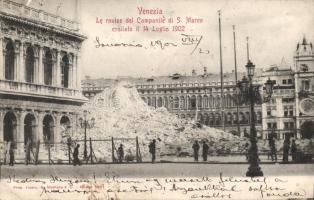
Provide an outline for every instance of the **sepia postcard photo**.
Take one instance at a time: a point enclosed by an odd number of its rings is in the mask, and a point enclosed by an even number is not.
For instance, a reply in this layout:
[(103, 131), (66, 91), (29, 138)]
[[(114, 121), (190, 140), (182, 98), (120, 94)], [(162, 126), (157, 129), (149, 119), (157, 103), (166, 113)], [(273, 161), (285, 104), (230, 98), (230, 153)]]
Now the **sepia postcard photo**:
[(242, 199), (314, 199), (314, 0), (177, 0), (173, 1), (159, 0), (0, 0), (0, 200), (125, 200)]

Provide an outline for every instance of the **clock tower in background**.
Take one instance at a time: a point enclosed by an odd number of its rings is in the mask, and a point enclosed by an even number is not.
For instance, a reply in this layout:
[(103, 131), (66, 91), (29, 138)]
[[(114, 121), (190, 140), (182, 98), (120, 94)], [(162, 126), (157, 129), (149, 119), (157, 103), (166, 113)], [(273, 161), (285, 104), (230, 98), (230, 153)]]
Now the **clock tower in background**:
[(300, 44), (298, 42), (294, 58), (295, 74), (294, 72), (295, 84), (295, 93), (296, 125), (297, 134), (303, 138), (312, 138), (314, 133), (314, 72), (314, 53), (313, 44), (307, 41), (305, 36)]

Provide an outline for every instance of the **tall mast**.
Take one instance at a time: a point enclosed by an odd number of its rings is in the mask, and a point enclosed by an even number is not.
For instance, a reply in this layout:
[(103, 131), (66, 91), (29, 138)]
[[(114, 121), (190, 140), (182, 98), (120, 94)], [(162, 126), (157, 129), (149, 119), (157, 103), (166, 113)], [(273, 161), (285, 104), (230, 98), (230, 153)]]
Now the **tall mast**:
[[(236, 48), (236, 42), (235, 29), (235, 25), (233, 25), (233, 32), (234, 48), (234, 56), (235, 72), (235, 87), (238, 81), (237, 72), (238, 74), (237, 69), (237, 63)], [(238, 134), (241, 135), (240, 131), (239, 116), (239, 106), (237, 102), (237, 126)]]
[(224, 114), (223, 95), (223, 91), (224, 93), (223, 88), (224, 90), (223, 85), (224, 81), (223, 80), (223, 72), (222, 55), (222, 47), (221, 30), (221, 12), (219, 9), (218, 13), (219, 17), (219, 38), (220, 54), (220, 71), (221, 81), (220, 79), (221, 85), (221, 89), (220, 87), (221, 93), (221, 103), (220, 101), (221, 108), (221, 112), (222, 118), (221, 116), (222, 123), (222, 127), (224, 131), (225, 129)]
[(74, 0), (75, 2), (75, 13), (74, 18), (75, 22), (79, 23), (77, 25), (77, 30), (81, 29), (80, 28), (80, 22), (81, 24), (80, 18), (80, 0)]
[(249, 61), (249, 37), (248, 36), (246, 37), (247, 43), (247, 61)]

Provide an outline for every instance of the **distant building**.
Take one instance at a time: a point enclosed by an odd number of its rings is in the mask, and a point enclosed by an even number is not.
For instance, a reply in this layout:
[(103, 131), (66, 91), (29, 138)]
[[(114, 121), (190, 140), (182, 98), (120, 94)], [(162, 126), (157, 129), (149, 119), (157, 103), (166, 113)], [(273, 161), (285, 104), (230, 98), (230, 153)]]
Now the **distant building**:
[(0, 142), (10, 142), (14, 143), (21, 153), (24, 149), (23, 146), (29, 141), (34, 142), (38, 140), (45, 144), (61, 141), (61, 129), (63, 125), (71, 131), (71, 127), (75, 127), (79, 106), (86, 102), (86, 98), (82, 94), (80, 90), (80, 82), (79, 66), (81, 45), (86, 36), (81, 35), (78, 30), (78, 23), (67, 19), (8, 0), (0, 0), (0, 136)]
[(314, 135), (314, 51), (312, 43), (307, 42), (305, 37), (302, 42), (297, 44), (297, 46), (294, 58), (294, 66), (295, 94), (295, 98), (296, 114), (295, 112), (296, 120), (296, 128), (299, 134), (300, 132), (302, 136), (307, 135)]
[[(134, 84), (143, 100), (150, 106), (157, 108), (159, 107), (163, 107), (167, 108), (169, 112), (176, 114), (180, 118), (189, 119), (193, 119), (209, 126), (223, 129), (242, 135), (249, 132), (249, 127), (250, 115), (248, 105), (239, 106), (239, 120), (237, 120), (237, 109), (235, 89), (234, 73), (224, 73), (224, 88), (223, 95), (221, 98), (220, 79), (220, 75), (207, 73), (206, 67), (203, 74), (197, 76), (195, 70), (192, 71), (192, 75), (182, 75), (177, 73), (170, 76), (159, 76), (146, 78), (119, 77), (116, 79), (92, 79), (88, 78), (82, 81), (82, 88), (84, 96), (90, 98), (115, 82), (125, 80)], [(261, 106), (256, 106), (255, 112), (256, 111), (258, 135), (261, 136), (262, 115)], [(221, 103), (223, 103), (224, 123), (222, 123), (222, 118)], [(238, 128), (240, 129), (240, 133), (238, 133)]]

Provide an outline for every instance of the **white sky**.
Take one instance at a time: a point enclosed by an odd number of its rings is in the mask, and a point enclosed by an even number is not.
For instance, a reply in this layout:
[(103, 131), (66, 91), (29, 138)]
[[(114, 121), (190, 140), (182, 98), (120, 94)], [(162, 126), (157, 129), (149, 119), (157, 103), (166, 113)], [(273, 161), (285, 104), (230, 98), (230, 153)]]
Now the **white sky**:
[[(314, 0), (257, 0), (253, 1), (247, 0), (238, 0), (234, 1), (220, 0), (207, 1), (203, 0), (178, 0), (174, 1), (162, 0), (136, 1), (126, 0), (122, 1), (114, 0), (81, 0), (81, 10), (79, 15), (81, 22), (81, 31), (89, 38), (83, 43), (82, 60), (83, 76), (90, 74), (93, 78), (123, 76), (141, 76), (166, 75), (177, 72), (190, 74), (193, 68), (202, 73), (202, 66), (206, 66), (209, 72), (219, 72), (218, 10), (222, 10), (222, 27), (223, 61), (224, 71), (230, 71), (234, 69), (232, 24), (236, 25), (237, 50), (238, 68), (242, 72), (246, 63), (246, 36), (250, 37), (250, 57), (257, 67), (266, 67), (272, 64), (279, 64), (283, 56), (289, 64), (293, 65), (293, 55), (297, 42), (302, 40), (304, 34), (309, 41), (314, 42)], [(147, 8), (157, 8), (162, 9), (166, 18), (179, 16), (183, 18), (187, 16), (198, 18), (203, 18), (204, 22), (200, 24), (187, 24), (185, 34), (195, 34), (204, 36), (199, 46), (205, 50), (209, 50), (211, 54), (200, 54), (196, 52), (190, 56), (193, 47), (180, 45), (181, 38), (180, 33), (171, 32), (165, 33), (147, 33), (127, 32), (115, 33), (111, 31), (112, 24), (96, 24), (96, 17), (105, 19), (114, 17), (121, 18), (131, 17), (135, 18), (139, 16), (137, 9), (138, 5)], [(137, 49), (130, 47), (95, 48), (95, 39), (98, 35), (103, 43), (140, 43), (146, 45), (155, 40), (179, 43), (178, 48), (170, 47), (163, 50), (148, 48)], [(57, 5), (62, 2), (59, 14), (71, 18), (75, 17), (75, 11), (74, 0), (57, 1), (47, 0), (45, 2), (51, 12), (56, 12)], [(159, 15), (143, 15), (140, 17), (155, 18)], [(36, 6), (39, 0), (33, 0), (30, 6)]]

